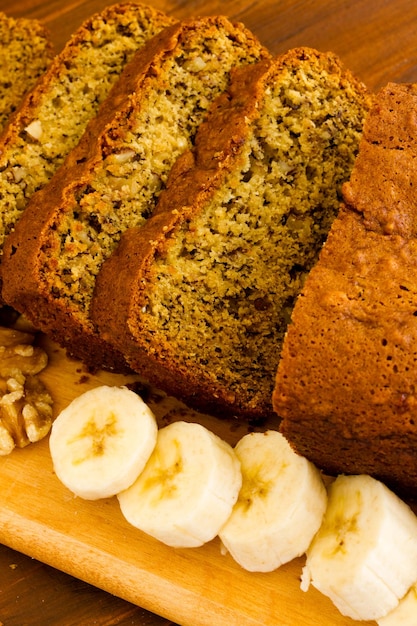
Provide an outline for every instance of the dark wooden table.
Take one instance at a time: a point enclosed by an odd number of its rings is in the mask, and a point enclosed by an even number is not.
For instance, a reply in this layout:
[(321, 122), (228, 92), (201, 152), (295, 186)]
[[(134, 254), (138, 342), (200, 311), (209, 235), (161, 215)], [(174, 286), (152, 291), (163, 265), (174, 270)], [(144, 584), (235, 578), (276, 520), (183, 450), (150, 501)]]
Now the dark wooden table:
[(173, 625), (171, 621), (155, 615), (63, 573), (0, 544), (0, 626), (7, 626), (133, 626), (164, 626)]
[[(180, 18), (193, 15), (225, 14), (244, 22), (274, 54), (299, 45), (305, 45), (336, 52), (342, 59), (371, 89), (376, 90), (390, 81), (403, 82), (417, 82), (417, 3), (413, 0), (300, 0), (263, 0), (231, 0), (227, 2), (216, 0), (153, 0), (152, 5)], [(0, 546), (0, 626), (108, 626), (112, 625), (167, 626), (174, 623), (117, 598), (4, 546)], [(0, 9), (10, 15), (41, 18), (49, 27), (58, 50), (62, 47), (69, 36), (89, 15), (110, 3), (105, 0), (0, 0)]]

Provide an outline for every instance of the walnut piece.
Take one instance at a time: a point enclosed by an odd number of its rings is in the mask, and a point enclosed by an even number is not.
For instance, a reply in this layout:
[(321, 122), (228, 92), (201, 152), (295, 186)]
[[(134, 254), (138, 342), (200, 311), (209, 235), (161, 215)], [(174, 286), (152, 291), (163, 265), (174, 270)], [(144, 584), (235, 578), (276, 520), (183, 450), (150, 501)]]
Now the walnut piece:
[(31, 345), (20, 344), (13, 346), (2, 346), (0, 343), (0, 377), (4, 379), (21, 373), (25, 375), (34, 375), (40, 372), (46, 367), (48, 360), (47, 354), (41, 348)]
[(33, 442), (38, 441), (47, 435), (51, 427), (53, 413), (52, 409), (53, 401), (42, 381), (36, 375), (46, 367), (48, 360), (47, 355), (41, 348), (32, 345), (34, 335), (16, 330), (0, 327), (0, 455), (7, 455), (16, 447), (24, 447)]

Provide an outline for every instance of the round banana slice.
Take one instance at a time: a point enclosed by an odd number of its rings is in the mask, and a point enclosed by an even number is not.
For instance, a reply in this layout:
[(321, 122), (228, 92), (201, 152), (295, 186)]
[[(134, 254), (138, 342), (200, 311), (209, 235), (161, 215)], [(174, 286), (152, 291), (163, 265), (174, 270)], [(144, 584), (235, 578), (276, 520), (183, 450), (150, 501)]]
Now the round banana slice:
[(85, 499), (93, 500), (113, 496), (133, 483), (144, 467), (155, 446), (157, 437), (157, 424), (155, 416), (139, 396), (125, 387), (101, 386), (88, 391), (73, 400), (59, 415), (53, 423), (49, 442), (54, 471), (63, 484), (75, 494)]
[(321, 527), (307, 552), (307, 558), (303, 573), (301, 588), (306, 591), (310, 583), (325, 595), (329, 597), (343, 615), (359, 620), (378, 620), (396, 608), (400, 600), (417, 580), (417, 517), (408, 505), (382, 483), (367, 475), (339, 476), (330, 486), (328, 505)]
[(251, 433), (243, 437), (236, 445), (235, 452), (240, 461), (243, 478), (242, 488), (237, 502), (230, 517), (219, 533), (220, 539), (233, 558), (247, 571), (269, 572), (276, 569), (281, 565), (305, 553), (322, 520), (326, 508), (327, 498), (326, 490), (320, 473), (314, 465), (294, 452), (284, 437), (277, 431), (270, 430), (264, 433)]
[(239, 462), (232, 447), (202, 425), (180, 421), (171, 424), (159, 430), (156, 446), (144, 470), (138, 477), (132, 486), (118, 495), (121, 511), (129, 523), (162, 542), (173, 547), (198, 547), (214, 538), (230, 514), (237, 499), (242, 480)]

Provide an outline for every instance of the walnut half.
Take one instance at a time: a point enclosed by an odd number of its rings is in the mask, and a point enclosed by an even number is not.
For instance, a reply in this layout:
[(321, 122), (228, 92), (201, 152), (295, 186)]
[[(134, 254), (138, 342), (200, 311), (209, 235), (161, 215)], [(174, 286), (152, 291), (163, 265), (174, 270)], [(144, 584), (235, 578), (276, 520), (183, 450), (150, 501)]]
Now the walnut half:
[(47, 364), (48, 359), (46, 354), (41, 348), (34, 346), (30, 343), (26, 333), (21, 333), (11, 329), (0, 328), (0, 455), (7, 455), (16, 447), (24, 447), (30, 443), (38, 441), (47, 435), (51, 427), (53, 413), (52, 409), (53, 401), (45, 386), (37, 375)]

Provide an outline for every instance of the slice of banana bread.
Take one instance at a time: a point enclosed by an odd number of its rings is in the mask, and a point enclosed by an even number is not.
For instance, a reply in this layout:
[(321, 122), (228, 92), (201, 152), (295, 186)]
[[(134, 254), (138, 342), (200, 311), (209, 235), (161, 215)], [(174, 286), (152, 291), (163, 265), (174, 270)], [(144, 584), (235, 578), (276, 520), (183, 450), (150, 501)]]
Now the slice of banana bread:
[(89, 120), (95, 116), (100, 105), (119, 76), (127, 62), (147, 41), (174, 20), (146, 6), (132, 3), (112, 6), (93, 16), (76, 31), (61, 53), (57, 55), (31, 92), (25, 98), (18, 112), (7, 125), (0, 141), (0, 255), (6, 235), (11, 231), (33, 193), (44, 186), (62, 163), (67, 154), (78, 142)]
[(0, 11), (0, 133), (4, 128), (11, 115), (19, 106), (24, 96), (35, 84), (38, 79), (45, 71), (49, 65), (54, 55), (54, 49), (49, 32), (37, 19), (13, 18)]
[(344, 69), (334, 55), (299, 48), (273, 61), (236, 71), (230, 92), (220, 98), (197, 138), (195, 153), (188, 153), (177, 163), (169, 185), (154, 214), (142, 228), (126, 232), (115, 254), (104, 264), (97, 280), (92, 315), (103, 335), (123, 352), (131, 366), (171, 393), (206, 411), (259, 418), (272, 414), (272, 392), (281, 346), (296, 296), (317, 257), (339, 205), (342, 183), (349, 177), (371, 99), (363, 85)]
[(123, 231), (144, 222), (152, 212), (159, 194), (165, 185), (171, 166), (179, 155), (192, 146), (196, 131), (214, 98), (228, 86), (230, 69), (235, 66), (254, 63), (271, 55), (242, 24), (234, 24), (222, 16), (184, 21), (166, 29), (149, 43), (128, 67), (79, 144), (47, 187), (40, 191), (29, 204), (8, 243), (3, 265), (4, 297), (9, 304), (21, 311), (39, 327), (90, 365), (119, 368), (120, 360), (95, 332), (90, 320), (89, 309), (97, 274), (104, 259), (112, 253)]
[(417, 85), (388, 84), (377, 96), (375, 105), (367, 119), (358, 157), (350, 180), (343, 189), (346, 204), (335, 221), (316, 267), (312, 270), (294, 310), (277, 375), (274, 397), (275, 410), (282, 416), (282, 431), (297, 450), (329, 473), (371, 474), (414, 498), (417, 492), (417, 371), (417, 239), (416, 191), (417, 187)]

